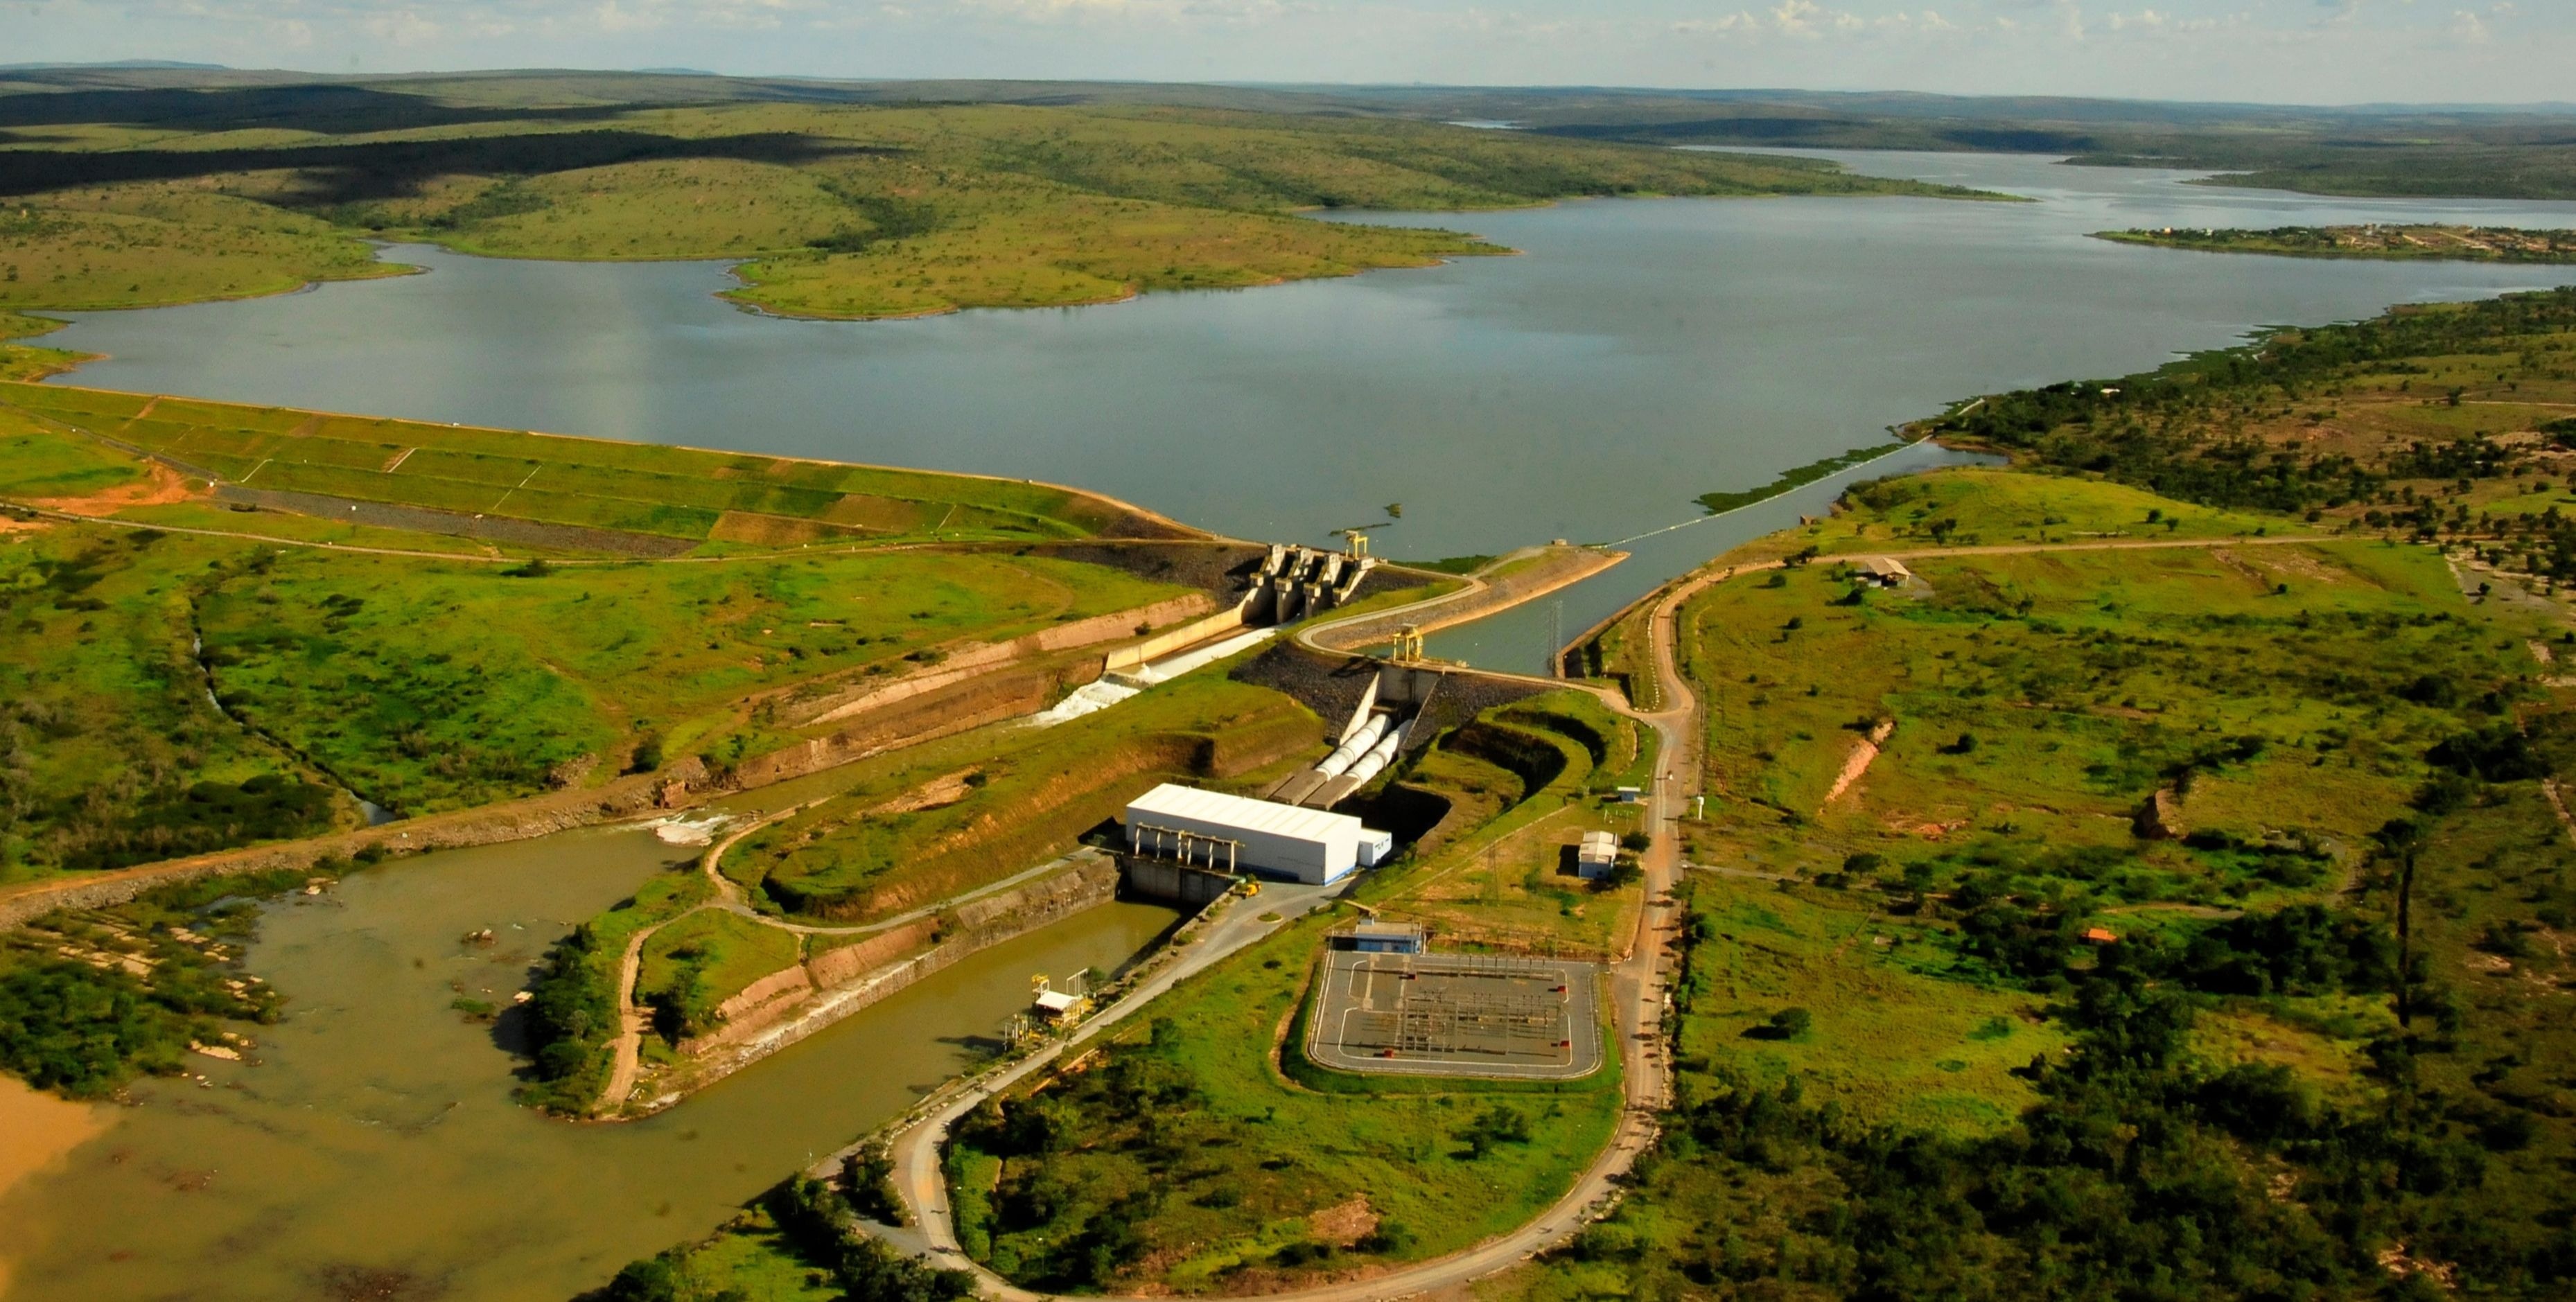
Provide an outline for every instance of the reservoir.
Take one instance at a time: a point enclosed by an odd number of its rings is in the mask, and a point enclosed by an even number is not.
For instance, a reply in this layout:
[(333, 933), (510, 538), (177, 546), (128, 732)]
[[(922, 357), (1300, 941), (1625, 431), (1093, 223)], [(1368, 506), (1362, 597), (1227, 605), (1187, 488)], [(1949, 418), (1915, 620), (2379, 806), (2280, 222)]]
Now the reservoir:
[[(513, 1058), (448, 1005), (462, 991), (504, 1005), (551, 940), (692, 853), (630, 827), (576, 832), (518, 844), (428, 855), (355, 874), (320, 897), (290, 896), (269, 909), (247, 965), (290, 995), (284, 1022), (254, 1031), (256, 1065), (188, 1058), (207, 1080), (145, 1079), (131, 1088), (136, 1107), (107, 1106), (106, 1130), (0, 1201), (0, 1249), (12, 1302), (118, 1299), (563, 1299), (600, 1284), (625, 1262), (708, 1232), (765, 1187), (870, 1129), (967, 1065), (1027, 1000), (1030, 973), (1115, 968), (1175, 921), (1169, 909), (1110, 903), (972, 957), (645, 1122), (583, 1126), (545, 1118), (511, 1102)], [(501, 940), (487, 949), (460, 938), (488, 926)]]
[[(1245, 291), (1161, 294), (1122, 304), (869, 323), (795, 322), (744, 312), (713, 296), (733, 283), (721, 264), (505, 263), (404, 246), (387, 254), (430, 273), (258, 300), (85, 316), (48, 343), (112, 355), (66, 378), (85, 385), (1049, 479), (1101, 490), (1234, 536), (1315, 543), (1404, 507), (1375, 550), (1400, 559), (1491, 553), (1555, 537), (1623, 544), (1634, 559), (1548, 601), (1434, 639), (1433, 653), (1535, 669), (1553, 642), (1727, 547), (1821, 509), (1844, 480), (1947, 457), (1927, 447), (1705, 523), (1696, 495), (1750, 487), (1981, 391), (2148, 368), (2182, 351), (2228, 346), (2258, 324), (2360, 318), (2388, 306), (2576, 282), (2576, 268), (2290, 260), (2123, 247), (2085, 238), (2101, 228), (2437, 221), (2576, 227), (2576, 204), (2322, 198), (2194, 185), (2186, 173), (2071, 168), (2025, 157), (1846, 153), (1852, 167), (2029, 195), (2015, 204), (1896, 199), (1622, 200), (1473, 214), (1340, 214), (1341, 219), (1469, 228), (1525, 255)], [(882, 1120), (963, 1065), (1025, 996), (1030, 972), (1115, 967), (1170, 923), (1168, 911), (1109, 905), (973, 958), (647, 1122), (569, 1126), (514, 1107), (510, 1054), (448, 1002), (517, 990), (544, 944), (684, 855), (643, 831), (607, 829), (404, 861), (271, 908), (249, 965), (291, 996), (288, 1020), (261, 1033), (256, 1066), (198, 1060), (206, 1081), (147, 1080), (67, 1162), (0, 1197), (0, 1250), (17, 1298), (565, 1298), (634, 1258), (706, 1232), (757, 1191)], [(485, 926), (505, 939), (490, 951), (459, 943)]]
[[(2071, 167), (2028, 156), (1841, 153), (1848, 166), (2030, 196), (2028, 204), (1907, 199), (1607, 200), (1489, 213), (1342, 214), (1343, 219), (1467, 228), (1526, 255), (1247, 290), (1158, 294), (1099, 308), (976, 311), (923, 320), (833, 323), (765, 318), (713, 297), (733, 281), (718, 263), (584, 264), (491, 261), (402, 246), (387, 256), (431, 269), (428, 275), (334, 285), (276, 298), (86, 316), (48, 342), (112, 355), (67, 383), (1047, 479), (1097, 489), (1237, 537), (1318, 543), (1401, 502), (1402, 521), (1372, 538), (1380, 555), (1417, 559), (1494, 552), (1555, 537), (1610, 542), (1700, 517), (1697, 494), (1746, 488), (1982, 391), (2148, 368), (2181, 352), (2232, 345), (2255, 325), (2359, 318), (2393, 305), (2576, 282), (2576, 267), (2302, 260), (2118, 246), (2086, 237), (2105, 228), (2425, 221), (2576, 227), (2576, 203), (2349, 199), (2190, 185), (2193, 173)], [(1635, 558), (1553, 601), (1434, 639), (1433, 652), (1515, 669), (1541, 666), (1553, 626), (1572, 634), (1674, 573), (1831, 500), (1830, 482), (1785, 501), (1632, 544)]]

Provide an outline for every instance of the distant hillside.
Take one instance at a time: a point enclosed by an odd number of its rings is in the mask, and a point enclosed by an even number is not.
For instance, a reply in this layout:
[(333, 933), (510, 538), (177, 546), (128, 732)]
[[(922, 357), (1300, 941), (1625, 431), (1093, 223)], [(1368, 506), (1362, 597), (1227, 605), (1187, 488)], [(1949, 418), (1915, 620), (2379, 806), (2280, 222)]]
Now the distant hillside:
[(1092, 304), (1159, 290), (1253, 286), (1503, 251), (1458, 232), (1314, 221), (1303, 212), (1341, 207), (1462, 212), (1597, 195), (1972, 195), (1960, 189), (1856, 176), (1815, 160), (1740, 157), (1455, 127), (1394, 116), (1227, 107), (1228, 98), (1286, 105), (1294, 97), (1214, 88), (1071, 87), (989, 83), (826, 83), (684, 75), (544, 71), (321, 79), (276, 73), (76, 68), (0, 77), (0, 218), (0, 311), (126, 307), (282, 292), (313, 281), (388, 274), (367, 239), (425, 240), (485, 256), (607, 260), (742, 258), (740, 300), (782, 314), (843, 318), (913, 316), (968, 307)]

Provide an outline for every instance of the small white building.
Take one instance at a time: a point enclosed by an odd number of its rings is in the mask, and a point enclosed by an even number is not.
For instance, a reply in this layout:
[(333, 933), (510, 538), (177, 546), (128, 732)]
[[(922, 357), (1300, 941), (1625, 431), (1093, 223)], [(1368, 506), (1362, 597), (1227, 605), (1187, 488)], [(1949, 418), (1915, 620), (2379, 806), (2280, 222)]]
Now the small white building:
[(1427, 951), (1427, 936), (1424, 928), (1416, 924), (1367, 920), (1339, 929), (1327, 938), (1333, 948), (1369, 953), (1421, 954)]
[(1361, 829), (1361, 838), (1357, 853), (1357, 862), (1359, 867), (1376, 867), (1392, 855), (1394, 848), (1394, 839), (1391, 832), (1365, 827)]
[(1609, 874), (1616, 867), (1619, 846), (1617, 839), (1611, 832), (1596, 830), (1585, 833), (1577, 849), (1577, 874), (1586, 880), (1596, 880)]
[(1363, 862), (1363, 846), (1372, 864), (1392, 845), (1386, 834), (1365, 828), (1357, 817), (1166, 783), (1137, 798), (1126, 808), (1125, 827), (1129, 847), (1134, 853), (1182, 860), (1221, 871), (1258, 871), (1316, 885), (1338, 880)]

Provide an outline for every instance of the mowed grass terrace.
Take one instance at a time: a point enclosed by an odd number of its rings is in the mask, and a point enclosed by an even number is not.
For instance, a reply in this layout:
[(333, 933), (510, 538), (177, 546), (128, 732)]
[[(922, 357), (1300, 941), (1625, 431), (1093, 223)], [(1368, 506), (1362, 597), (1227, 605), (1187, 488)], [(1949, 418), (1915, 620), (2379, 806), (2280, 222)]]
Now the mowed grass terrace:
[[(273, 511), (232, 512), (200, 499), (168, 501), (181, 476), (63, 420), (0, 402), (0, 495), (123, 522), (95, 523), (17, 512), (0, 521), (0, 603), (7, 653), (0, 664), (0, 748), (19, 757), (0, 831), (0, 880), (128, 864), (343, 828), (360, 817), (351, 793), (405, 816), (452, 810), (659, 769), (695, 756), (716, 770), (800, 740), (793, 709), (804, 697), (934, 671), (951, 654), (1094, 617), (1153, 607), (1193, 591), (1110, 567), (988, 547), (826, 548), (739, 552), (699, 564), (598, 557), (578, 566), (517, 562), (476, 541)], [(40, 397), (114, 403), (127, 396), (19, 387)], [(577, 449), (617, 446), (467, 431)]]
[(469, 427), (52, 386), (0, 385), (0, 403), (33, 419), (105, 437), (242, 487), (426, 508), (465, 517), (492, 515), (690, 543), (783, 546), (825, 541), (1038, 540), (1133, 532), (1172, 535), (1190, 532), (1089, 494), (1027, 482)]
[(216, 692), (245, 720), (328, 768), (370, 800), (410, 814), (521, 794), (547, 782), (598, 776), (705, 750), (728, 762), (778, 742), (776, 692), (849, 678), (894, 677), (937, 661), (950, 644), (1004, 640), (1070, 620), (1148, 605), (1184, 592), (1112, 569), (1044, 557), (945, 552), (857, 553), (741, 558), (719, 565), (632, 564), (559, 569), (544, 575), (489, 564), (343, 554), (301, 547), (251, 558), (199, 595), (195, 613)]

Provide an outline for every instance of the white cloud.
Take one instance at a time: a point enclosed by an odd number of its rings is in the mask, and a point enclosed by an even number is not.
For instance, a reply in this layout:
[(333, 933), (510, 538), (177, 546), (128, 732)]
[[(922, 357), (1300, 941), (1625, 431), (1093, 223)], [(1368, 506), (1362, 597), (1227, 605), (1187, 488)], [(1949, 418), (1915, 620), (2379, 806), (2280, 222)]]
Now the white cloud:
[(442, 34), (441, 26), (408, 8), (375, 16), (366, 21), (366, 28), (378, 38), (399, 46), (412, 46), (430, 42)]
[(369, 68), (701, 65), (739, 72), (886, 77), (1008, 76), (1193, 80), (1416, 81), (1476, 84), (1775, 85), (2219, 99), (2523, 101), (2566, 97), (2564, 68), (2576, 65), (2576, 2), (2547, 0), (0, 0), (0, 47), (13, 59), (186, 58), (265, 67), (283, 60), (337, 71), (354, 58)]

